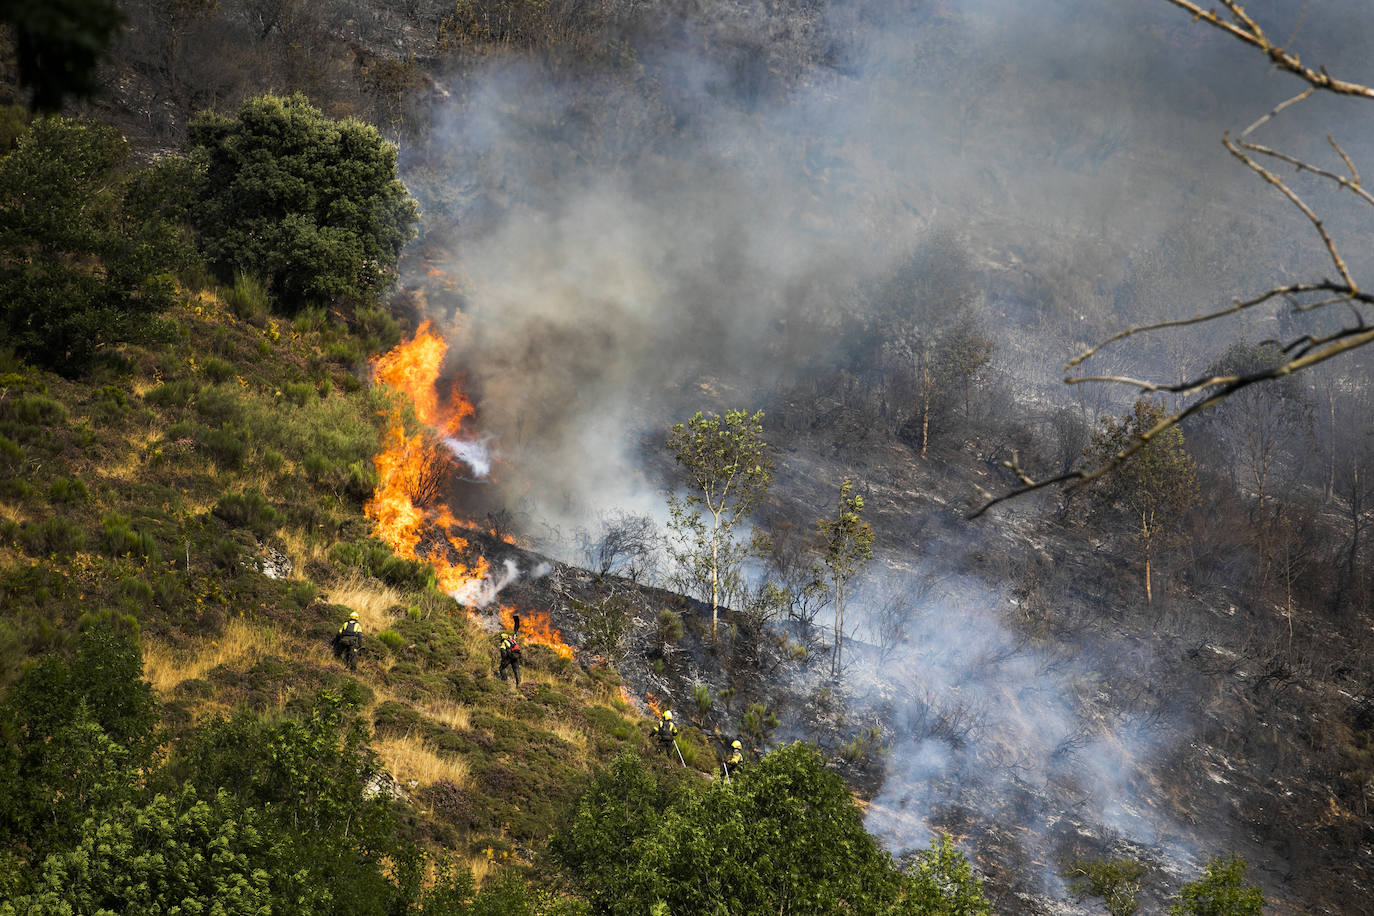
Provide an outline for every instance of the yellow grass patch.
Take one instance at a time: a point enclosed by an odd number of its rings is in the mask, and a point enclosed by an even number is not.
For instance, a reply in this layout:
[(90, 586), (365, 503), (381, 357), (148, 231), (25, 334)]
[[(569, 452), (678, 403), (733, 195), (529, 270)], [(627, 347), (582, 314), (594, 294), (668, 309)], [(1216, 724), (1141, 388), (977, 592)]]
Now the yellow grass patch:
[(428, 717), (437, 721), (454, 730), (466, 730), (471, 727), (470, 716), (471, 709), (465, 704), (445, 700), (441, 700), (430, 704), (425, 708), (425, 712)]
[(144, 640), (144, 676), (160, 692), (167, 692), (185, 680), (200, 678), (207, 672), (221, 665), (230, 665), (243, 660), (256, 658), (273, 651), (280, 641), (280, 635), (274, 627), (256, 625), (242, 618), (232, 618), (217, 638), (199, 640), (186, 648), (178, 648), (156, 639)]
[(354, 572), (325, 590), (329, 603), (342, 605), (358, 612), (360, 621), (366, 631), (375, 633), (387, 629), (396, 617), (390, 610), (403, 602), (401, 592), (358, 573)]
[(588, 745), (587, 735), (580, 729), (568, 723), (560, 721), (553, 724), (550, 730), (556, 737), (582, 750), (586, 750)]
[(373, 742), (372, 749), (383, 762), (387, 770), (400, 784), (426, 786), (442, 781), (448, 781), (459, 787), (470, 787), (471, 775), (468, 765), (462, 758), (441, 756), (426, 746), (421, 738), (411, 735), (381, 739)]

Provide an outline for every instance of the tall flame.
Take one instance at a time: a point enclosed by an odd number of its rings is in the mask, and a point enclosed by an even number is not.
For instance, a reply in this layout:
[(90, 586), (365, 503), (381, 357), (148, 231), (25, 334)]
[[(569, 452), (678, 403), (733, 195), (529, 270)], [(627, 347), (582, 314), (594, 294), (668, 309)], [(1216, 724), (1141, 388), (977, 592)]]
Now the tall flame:
[[(485, 577), (489, 564), (481, 557), (470, 567), (451, 558), (449, 550), (442, 546), (419, 553), (424, 531), (438, 528), (455, 556), (463, 556), (469, 545), (465, 539), (452, 533), (456, 521), (445, 506), (437, 512), (428, 511), (421, 505), (436, 500), (442, 460), (435, 437), (426, 431), (406, 434), (403, 407), (399, 405), (391, 412), (383, 450), (374, 460), (380, 483), (363, 510), (374, 523), (374, 533), (402, 557), (429, 563), (435, 572), (440, 589), (451, 593)], [(447, 344), (425, 321), (411, 341), (404, 342), (374, 361), (373, 378), (407, 396), (419, 421), (447, 436), (457, 435), (464, 420), (475, 412), (469, 400), (455, 387), (446, 403), (440, 404), (436, 388)]]
[[(520, 637), (529, 644), (547, 645), (560, 657), (572, 659), (574, 654), (573, 648), (563, 641), (560, 631), (552, 626), (550, 615), (541, 611), (527, 610), (519, 612), (521, 616)], [(503, 628), (509, 630), (513, 628), (515, 609), (502, 605), (499, 614)]]
[[(437, 386), (448, 343), (425, 321), (412, 340), (402, 343), (373, 362), (374, 381), (390, 386), (408, 399), (416, 416), (428, 429), (407, 435), (403, 404), (392, 410), (383, 450), (374, 460), (380, 482), (363, 511), (374, 523), (375, 534), (402, 557), (427, 563), (435, 570), (439, 587), (450, 594), (483, 604), (508, 580), (488, 581), (489, 562), (482, 556), (469, 566), (452, 558), (465, 556), (470, 543), (453, 531), (464, 526), (441, 500), (438, 488), (448, 446), (443, 443), (459, 436), (463, 421), (475, 414), (473, 406), (456, 384), (441, 402)], [(529, 643), (547, 645), (563, 658), (573, 658), (574, 651), (552, 625), (549, 614), (537, 611), (522, 611), (521, 637)], [(515, 609), (502, 606), (499, 617), (505, 627), (512, 628)], [(424, 547), (426, 532), (442, 532), (444, 543)]]

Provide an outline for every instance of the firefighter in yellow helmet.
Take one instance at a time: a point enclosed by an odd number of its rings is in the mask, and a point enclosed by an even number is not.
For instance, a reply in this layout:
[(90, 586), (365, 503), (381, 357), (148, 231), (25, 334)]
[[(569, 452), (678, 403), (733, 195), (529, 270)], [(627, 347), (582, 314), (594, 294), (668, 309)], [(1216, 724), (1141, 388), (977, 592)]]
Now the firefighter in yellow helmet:
[(656, 726), (650, 733), (664, 751), (671, 757), (675, 749), (675, 739), (678, 733), (678, 728), (673, 720), (673, 714), (671, 710), (665, 710)]
[(511, 669), (516, 686), (519, 687), (521, 681), (520, 668), (522, 657), (522, 650), (516, 633), (511, 631), (505, 631), (501, 633), (499, 646), (500, 660), (498, 673), (502, 680), (507, 680), (507, 668)]
[(347, 665), (350, 670), (356, 670), (356, 659), (361, 647), (362, 637), (361, 628), (357, 611), (352, 611), (349, 617), (335, 635), (332, 641), (332, 646), (335, 656), (342, 659)]
[(735, 771), (743, 764), (744, 760), (741, 742), (737, 739), (732, 742), (730, 754), (722, 764), (725, 777), (728, 780)]

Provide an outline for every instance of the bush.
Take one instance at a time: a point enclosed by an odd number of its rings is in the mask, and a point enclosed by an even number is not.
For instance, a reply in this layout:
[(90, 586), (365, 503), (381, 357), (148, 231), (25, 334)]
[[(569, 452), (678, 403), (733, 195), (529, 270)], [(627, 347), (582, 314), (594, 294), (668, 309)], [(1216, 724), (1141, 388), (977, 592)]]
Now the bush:
[(404, 637), (399, 633), (394, 630), (387, 630), (378, 634), (378, 639), (393, 652), (399, 651), (406, 643)]
[(268, 535), (279, 525), (281, 518), (280, 514), (262, 494), (255, 491), (247, 491), (242, 493), (228, 494), (222, 497), (214, 509), (213, 514), (233, 527), (246, 528), (261, 537)]
[(30, 393), (0, 403), (0, 416), (24, 425), (35, 426), (53, 426), (63, 424), (68, 416), (67, 408), (59, 401), (40, 393)]
[(233, 118), (210, 113), (200, 115), (190, 124), (189, 145), (203, 152), (208, 163), (207, 180), (194, 216), (209, 264), (225, 279), (245, 269), (262, 278), (277, 303), (289, 308), (325, 304), (342, 297), (371, 301), (394, 280), (398, 255), (415, 230), (416, 206), (396, 176), (396, 149), (373, 128), (358, 121), (335, 121), (325, 117), (300, 94), (287, 98), (268, 95), (246, 101)]
[(1079, 859), (1069, 863), (1066, 874), (1071, 879), (1070, 890), (1080, 901), (1093, 897), (1102, 899), (1110, 916), (1132, 916), (1138, 909), (1137, 896), (1140, 890), (1140, 882), (1145, 872), (1145, 866), (1136, 859), (1111, 859), (1097, 860)]
[(134, 531), (128, 518), (116, 513), (108, 513), (102, 520), (102, 549), (111, 556), (134, 555), (156, 560), (158, 552), (156, 542), (152, 535), (144, 531)]
[(40, 521), (24, 523), (19, 530), (19, 541), (27, 553), (34, 556), (71, 555), (84, 549), (86, 542), (86, 532), (77, 524), (61, 517), (50, 517)]
[(265, 320), (271, 304), (267, 288), (264, 283), (252, 274), (239, 271), (234, 274), (233, 285), (224, 295), (225, 300), (236, 317), (256, 325), (262, 324)]
[(1258, 887), (1245, 884), (1246, 862), (1239, 857), (1214, 857), (1205, 865), (1203, 877), (1184, 885), (1179, 896), (1170, 908), (1170, 916), (1262, 916), (1264, 896)]
[(288, 597), (299, 608), (306, 608), (315, 600), (319, 593), (318, 587), (312, 582), (303, 580), (294, 583), (288, 587)]
[(201, 367), (206, 376), (216, 383), (227, 381), (235, 376), (236, 370), (232, 363), (216, 357), (212, 357), (205, 360)]
[(75, 478), (58, 477), (49, 486), (49, 499), (55, 503), (64, 504), (85, 501), (89, 495), (89, 490), (82, 480)]
[(141, 180), (149, 171), (130, 169), (128, 146), (116, 128), (84, 121), (53, 117), (36, 120), (0, 165), (0, 331), (17, 354), (37, 365), (72, 377), (86, 371), (97, 353), (114, 342), (164, 340), (169, 326), (155, 317), (174, 302), (174, 273), (189, 253), (175, 219), (159, 203), (157, 183)]
[(200, 447), (218, 466), (227, 470), (233, 470), (241, 467), (248, 451), (247, 432), (238, 426), (207, 430), (201, 434)]

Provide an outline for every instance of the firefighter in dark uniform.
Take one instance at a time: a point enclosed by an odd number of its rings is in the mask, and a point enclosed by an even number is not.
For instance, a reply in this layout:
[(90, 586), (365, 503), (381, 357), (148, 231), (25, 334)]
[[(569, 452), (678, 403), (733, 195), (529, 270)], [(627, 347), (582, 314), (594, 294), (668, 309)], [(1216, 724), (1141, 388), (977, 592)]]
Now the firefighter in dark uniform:
[(500, 661), (498, 673), (502, 680), (507, 680), (507, 667), (512, 670), (516, 686), (520, 685), (521, 648), (515, 632), (506, 631), (501, 633), (500, 640)]
[(358, 612), (352, 611), (348, 620), (340, 628), (332, 640), (332, 646), (335, 656), (342, 659), (351, 671), (356, 670), (356, 658), (361, 646), (361, 628), (358, 618)]
[(727, 780), (743, 765), (744, 759), (742, 752), (742, 746), (740, 741), (737, 739), (732, 742), (731, 749), (731, 753), (722, 764), (725, 777)]

